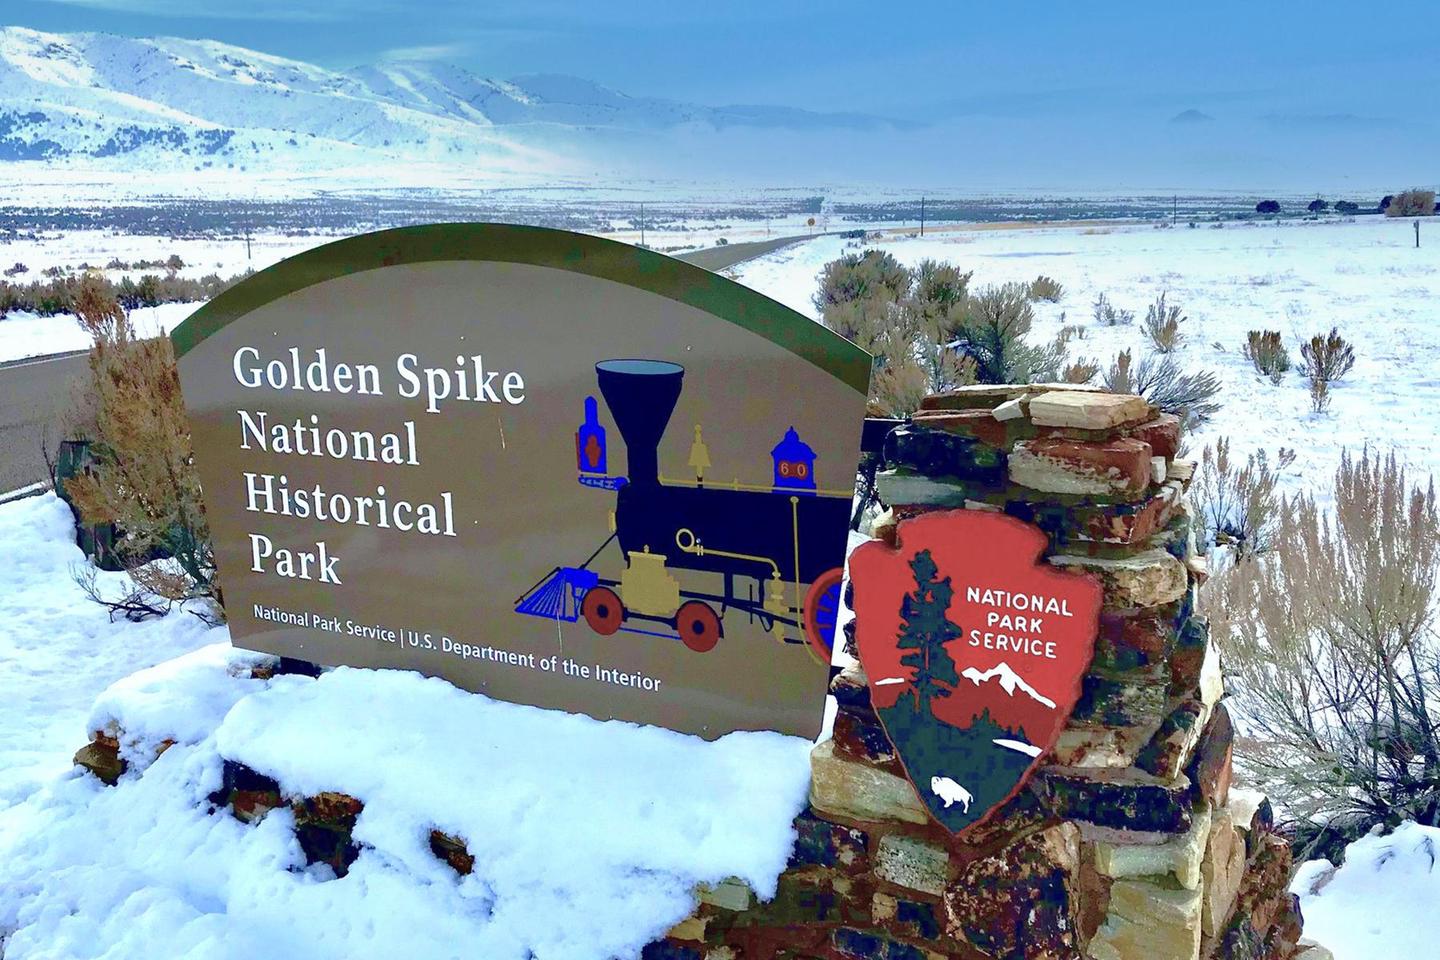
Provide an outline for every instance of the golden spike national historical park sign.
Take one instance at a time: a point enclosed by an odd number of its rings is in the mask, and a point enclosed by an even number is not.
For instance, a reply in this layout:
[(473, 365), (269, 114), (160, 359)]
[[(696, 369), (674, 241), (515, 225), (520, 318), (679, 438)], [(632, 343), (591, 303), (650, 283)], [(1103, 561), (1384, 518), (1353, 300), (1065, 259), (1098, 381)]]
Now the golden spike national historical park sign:
[(730, 280), (650, 251), (565, 231), (466, 223), (393, 230), (329, 244), (255, 275), (197, 312), (173, 333), (232, 637), (238, 645), (324, 664), (416, 669), (505, 700), (666, 726), (712, 738), (737, 729), (771, 729), (812, 738), (819, 732), (870, 368), (868, 355), (818, 324)]

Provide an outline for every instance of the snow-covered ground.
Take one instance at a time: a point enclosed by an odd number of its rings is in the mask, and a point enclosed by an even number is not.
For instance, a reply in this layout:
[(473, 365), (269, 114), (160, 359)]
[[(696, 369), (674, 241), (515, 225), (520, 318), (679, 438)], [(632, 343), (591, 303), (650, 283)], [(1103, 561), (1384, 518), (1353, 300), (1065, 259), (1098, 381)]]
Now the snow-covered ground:
[[(165, 275), (165, 268), (134, 268), (134, 263), (164, 261), (177, 254), (185, 265), (177, 275), (195, 280), (212, 273), (228, 279), (250, 269), (258, 270), (336, 238), (329, 236), (292, 237), (276, 234), (253, 235), (248, 246), (244, 239), (174, 238), (89, 230), (43, 233), (32, 239), (0, 241), (0, 278), (17, 285), (50, 280), (42, 272), (57, 267), (74, 276), (84, 267), (98, 270), (115, 283), (124, 277), (137, 281), (145, 274)], [(88, 348), (90, 340), (70, 315), (43, 316), (17, 311), (0, 318), (0, 362)], [(150, 334), (170, 331), (199, 307), (198, 303), (171, 303), (132, 311), (131, 318), (140, 332)], [(114, 260), (133, 266), (129, 269), (104, 269)]]
[[(230, 649), (227, 634), (181, 612), (140, 625), (111, 622), (71, 581), (69, 570), (83, 559), (72, 543), (68, 511), (52, 494), (0, 506), (0, 542), (9, 561), (0, 570), (0, 936), (4, 958), (303, 958), (484, 957), (488, 960), (599, 960), (632, 956), (694, 909), (693, 887), (735, 876), (770, 896), (793, 844), (792, 820), (807, 802), (810, 742), (775, 734), (741, 732), (712, 743), (664, 730), (501, 703), (407, 672), (339, 669), (320, 678), (250, 679), (256, 656)], [(347, 875), (337, 879), (328, 866), (306, 867), (288, 810), (274, 811), (253, 827), (209, 806), (206, 797), (219, 787), (223, 759), (233, 759), (274, 778), (297, 797), (341, 790), (366, 803), (353, 834), (362, 851)], [(69, 756), (92, 730), (119, 731), (130, 770), (113, 790), (70, 766)], [(429, 852), (431, 828), (466, 838), (476, 871), (463, 879)]]
[[(90, 348), (92, 341), (71, 315), (43, 316), (18, 312), (0, 320), (0, 362), (29, 358)], [(197, 303), (170, 303), (152, 307), (138, 308), (130, 313), (130, 317), (140, 335), (155, 335), (171, 331), (201, 305)]]
[[(1440, 472), (1440, 228), (1427, 222), (1416, 250), (1411, 222), (1366, 216), (1352, 221), (1288, 221), (1158, 229), (1149, 225), (943, 231), (933, 236), (861, 242), (826, 236), (739, 266), (734, 273), (740, 281), (812, 317), (811, 299), (822, 266), (845, 252), (879, 246), (909, 266), (931, 257), (974, 272), (971, 288), (1050, 275), (1065, 287), (1061, 303), (1036, 303), (1035, 343), (1051, 341), (1064, 325), (1081, 325), (1084, 333), (1070, 343), (1071, 358), (1088, 357), (1108, 366), (1120, 350), (1131, 349), (1136, 361), (1148, 351), (1141, 328), (1147, 305), (1163, 292), (1188, 317), (1178, 358), (1183, 368), (1213, 370), (1223, 382), (1220, 414), (1188, 440), (1193, 454), (1218, 437), (1230, 437), (1234, 453), (1293, 447), (1298, 455), (1286, 478), (1292, 488), (1328, 486), (1342, 448), (1393, 448), (1418, 480)], [(1329, 412), (1312, 414), (1307, 385), (1299, 370), (1301, 342), (1334, 326), (1355, 346), (1355, 368), (1335, 387)], [(1296, 366), (1278, 387), (1257, 375), (1241, 351), (1250, 329), (1280, 330)], [(1137, 315), (1130, 326), (1100, 326), (1091, 316), (1093, 302), (1102, 292), (1112, 304)]]
[(1440, 920), (1435, 909), (1440, 900), (1440, 830), (1407, 822), (1389, 834), (1377, 833), (1350, 844), (1338, 870), (1326, 860), (1311, 861), (1300, 868), (1290, 889), (1300, 897), (1307, 937), (1327, 946), (1339, 960), (1386, 960), (1434, 957), (1440, 940)]
[[(88, 739), (85, 723), (96, 695), (107, 686), (136, 670), (167, 660), (225, 635), (208, 629), (197, 618), (184, 613), (140, 624), (112, 623), (104, 609), (88, 601), (70, 572), (87, 561), (75, 543), (71, 511), (52, 494), (0, 506), (0, 811), (30, 796), (42, 784), (70, 768), (70, 756)], [(98, 573), (100, 588), (114, 593), (122, 575)]]

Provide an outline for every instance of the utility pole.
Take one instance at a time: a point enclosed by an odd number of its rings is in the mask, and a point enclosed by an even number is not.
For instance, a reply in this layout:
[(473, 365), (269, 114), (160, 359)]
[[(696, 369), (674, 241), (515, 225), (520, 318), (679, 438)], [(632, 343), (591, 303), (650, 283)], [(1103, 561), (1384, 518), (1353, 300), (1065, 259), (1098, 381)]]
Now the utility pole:
[(1416, 219), (1414, 222), (1415, 240), (1415, 247), (1420, 249), (1420, 220)]
[(925, 226), (925, 197), (922, 195), (920, 207), (920, 236), (924, 236)]
[(251, 250), (251, 233), (248, 227), (247, 228), (245, 239), (247, 254), (247, 264), (252, 263)]

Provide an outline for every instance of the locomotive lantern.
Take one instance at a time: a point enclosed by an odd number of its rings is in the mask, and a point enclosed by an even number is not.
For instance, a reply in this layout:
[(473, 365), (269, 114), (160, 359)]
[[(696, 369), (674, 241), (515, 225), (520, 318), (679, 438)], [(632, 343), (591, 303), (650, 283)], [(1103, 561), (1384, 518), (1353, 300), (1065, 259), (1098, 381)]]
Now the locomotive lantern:
[(606, 430), (598, 421), (596, 399), (591, 396), (586, 398), (584, 403), (585, 419), (576, 433), (577, 468), (583, 474), (605, 475), (606, 471)]
[(814, 463), (817, 457), (813, 449), (800, 439), (792, 425), (771, 453), (774, 463), (774, 484), (776, 488), (796, 489), (813, 493), (816, 488), (814, 477)]

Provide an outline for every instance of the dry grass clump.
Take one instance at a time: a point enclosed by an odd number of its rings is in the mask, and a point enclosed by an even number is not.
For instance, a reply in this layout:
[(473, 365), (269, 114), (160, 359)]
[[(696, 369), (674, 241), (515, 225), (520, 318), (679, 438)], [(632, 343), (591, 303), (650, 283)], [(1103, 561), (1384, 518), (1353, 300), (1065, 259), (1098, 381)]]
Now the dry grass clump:
[(1178, 306), (1167, 304), (1166, 293), (1162, 293), (1148, 308), (1143, 325), (1143, 331), (1156, 353), (1167, 354), (1174, 352), (1185, 338), (1180, 326), (1186, 320)]
[(1344, 377), (1354, 365), (1353, 346), (1338, 334), (1338, 328), (1333, 327), (1329, 334), (1317, 334), (1301, 346), (1301, 353), (1304, 364), (1304, 373), (1309, 384), (1313, 411), (1319, 414), (1328, 408), (1330, 400), (1330, 386)]
[(1266, 377), (1274, 384), (1279, 384), (1292, 365), (1291, 360), (1279, 331), (1250, 330), (1247, 336), (1247, 342), (1243, 349), (1244, 354), (1258, 373)]
[(1064, 288), (1059, 282), (1045, 275), (1040, 275), (1030, 284), (1029, 291), (1030, 300), (1057, 303), (1063, 298)]
[(1088, 358), (1082, 358), (1065, 365), (1060, 374), (1060, 380), (1067, 383), (1082, 384), (1089, 384), (1101, 373), (1101, 366), (1099, 362)]

